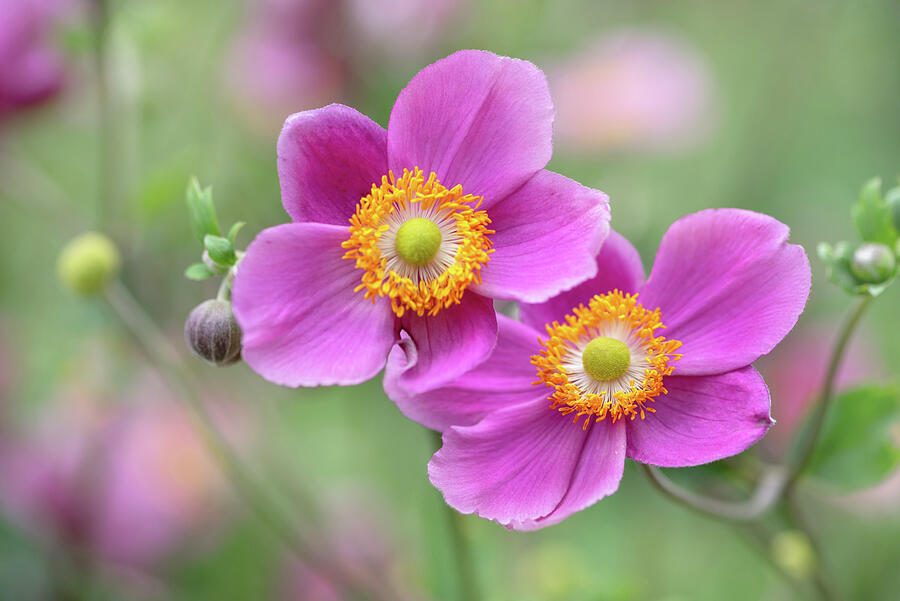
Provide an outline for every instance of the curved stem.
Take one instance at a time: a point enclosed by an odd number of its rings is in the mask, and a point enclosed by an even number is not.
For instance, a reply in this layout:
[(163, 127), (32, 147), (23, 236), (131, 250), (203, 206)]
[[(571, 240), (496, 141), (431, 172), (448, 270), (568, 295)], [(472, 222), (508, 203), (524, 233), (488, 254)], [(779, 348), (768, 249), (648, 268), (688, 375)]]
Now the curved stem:
[(679, 486), (664, 475), (658, 467), (643, 464), (639, 464), (651, 483), (657, 490), (680, 504), (705, 515), (726, 521), (738, 521), (745, 522), (757, 519), (770, 509), (782, 494), (786, 481), (786, 470), (780, 466), (768, 466), (751, 497), (745, 501), (726, 501), (699, 494)]
[[(443, 502), (447, 524), (450, 534), (450, 539), (459, 589), (459, 601), (477, 601), (481, 598), (478, 590), (473, 563), (468, 542), (467, 542), (464, 530), (464, 516)], [(441, 432), (430, 431), (436, 450), (440, 448), (442, 444)]]
[(321, 553), (313, 550), (315, 546), (303, 536), (291, 514), (280, 499), (260, 483), (252, 471), (235, 452), (212, 418), (203, 402), (191, 375), (183, 366), (178, 353), (149, 316), (121, 283), (116, 282), (106, 294), (106, 298), (123, 323), (164, 373), (169, 384), (177, 387), (181, 399), (185, 401), (196, 416), (211, 449), (227, 474), (235, 491), (263, 525), (300, 559), (314, 567), (327, 581), (344, 585), (361, 598), (383, 601), (394, 601), (407, 598), (404, 593), (383, 584), (379, 575), (370, 576), (355, 570), (344, 569), (338, 562), (326, 562)]
[(828, 411), (833, 401), (836, 378), (847, 346), (863, 314), (874, 297), (866, 296), (860, 300), (843, 324), (830, 357), (824, 381), (822, 396), (812, 420), (809, 433), (805, 438), (797, 459), (788, 477), (785, 490), (789, 493), (793, 489), (798, 479), (808, 466), (813, 456), (818, 439), (822, 431)]

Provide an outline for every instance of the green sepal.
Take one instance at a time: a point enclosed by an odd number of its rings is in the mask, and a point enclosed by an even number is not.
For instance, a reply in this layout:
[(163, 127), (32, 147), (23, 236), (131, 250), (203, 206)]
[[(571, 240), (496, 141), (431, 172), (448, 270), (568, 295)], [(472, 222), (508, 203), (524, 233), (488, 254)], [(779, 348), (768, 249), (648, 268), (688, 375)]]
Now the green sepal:
[(226, 267), (233, 266), (236, 261), (236, 255), (232, 244), (229, 239), (218, 236), (208, 234), (203, 238), (204, 246), (211, 260), (218, 264)]
[(891, 211), (881, 194), (881, 178), (873, 178), (864, 185), (860, 194), (859, 199), (852, 209), (852, 216), (861, 237), (864, 241), (882, 243), (892, 248), (898, 240), (898, 233), (893, 221)]
[(900, 465), (900, 388), (895, 384), (885, 385), (867, 385), (845, 393), (836, 398), (823, 429), (823, 433), (810, 464), (810, 473), (844, 491), (855, 490), (877, 484)]
[(198, 262), (191, 265), (185, 270), (184, 275), (189, 279), (197, 281), (203, 280), (213, 276), (214, 274), (203, 262)]
[[(890, 213), (893, 225), (896, 231), (900, 232), (900, 185), (887, 191), (884, 196), (884, 201)], [(898, 239), (898, 244), (900, 244), (900, 239)]]
[(220, 236), (221, 232), (218, 224), (212, 197), (212, 187), (201, 188), (197, 178), (192, 176), (187, 187), (186, 198), (194, 234), (202, 243), (207, 235)]
[(247, 222), (236, 222), (230, 229), (227, 235), (227, 238), (230, 242), (233, 249), (235, 245), (236, 237), (239, 232), (244, 226)]

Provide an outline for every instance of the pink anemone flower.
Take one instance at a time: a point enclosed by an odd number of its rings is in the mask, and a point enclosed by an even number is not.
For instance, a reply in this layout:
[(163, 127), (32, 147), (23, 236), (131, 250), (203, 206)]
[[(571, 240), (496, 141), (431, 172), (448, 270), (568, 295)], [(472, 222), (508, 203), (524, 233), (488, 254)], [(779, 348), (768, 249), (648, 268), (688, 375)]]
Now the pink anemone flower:
[(522, 306), (522, 323), (500, 316), (499, 341), (489, 360), (446, 386), (421, 395), (394, 397), (404, 414), (432, 428), (444, 429), (443, 446), (429, 463), (429, 477), (454, 509), (488, 518), (515, 529), (536, 529), (558, 522), (617, 490), (626, 458), (663, 467), (695, 466), (738, 453), (758, 441), (771, 426), (769, 393), (763, 379), (750, 364), (769, 351), (791, 330), (805, 306), (810, 287), (810, 267), (802, 247), (787, 243), (788, 227), (770, 217), (740, 209), (706, 210), (675, 221), (662, 240), (651, 275), (645, 282), (639, 255), (624, 238), (613, 232), (598, 255), (598, 276), (541, 304)]
[(39, 103), (56, 93), (61, 86), (63, 77), (60, 58), (49, 42), (49, 29), (55, 14), (52, 3), (46, 0), (0, 0), (0, 118), (10, 113)]
[(405, 361), (395, 381), (413, 393), (459, 376), (487, 358), (498, 338), (493, 299), (539, 302), (596, 274), (595, 256), (608, 232), (608, 197), (543, 168), (551, 156), (553, 108), (545, 77), (533, 64), (480, 51), (460, 51), (420, 71), (400, 94), (393, 108), (387, 130), (349, 107), (333, 105), (289, 117), (277, 145), (283, 205), (294, 222), (264, 230), (250, 245), (240, 265), (234, 287), (234, 311), (243, 332), (243, 358), (264, 378), (288, 386), (355, 384), (372, 378), (383, 368), (389, 353), (405, 331), (404, 349), (415, 346), (416, 361)]

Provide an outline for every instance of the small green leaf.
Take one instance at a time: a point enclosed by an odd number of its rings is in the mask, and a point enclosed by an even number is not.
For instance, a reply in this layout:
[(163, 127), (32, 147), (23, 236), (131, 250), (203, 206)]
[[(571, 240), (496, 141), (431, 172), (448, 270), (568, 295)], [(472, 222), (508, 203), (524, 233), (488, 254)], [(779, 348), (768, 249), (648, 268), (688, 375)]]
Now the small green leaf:
[(212, 187), (201, 188), (197, 179), (193, 176), (188, 185), (186, 195), (189, 212), (195, 235), (202, 243), (207, 235), (220, 236), (220, 231), (212, 199)]
[(236, 260), (236, 256), (231, 242), (229, 239), (218, 236), (207, 234), (204, 239), (204, 246), (210, 257), (214, 262), (224, 266), (231, 266), (235, 264)]
[(232, 247), (234, 247), (237, 234), (243, 227), (247, 223), (243, 222), (236, 222), (230, 229), (227, 235), (228, 240), (231, 242)]
[(842, 490), (855, 490), (876, 484), (900, 465), (900, 437), (897, 432), (900, 425), (900, 388), (896, 385), (868, 385), (843, 394), (836, 399), (823, 430), (823, 434), (810, 465), (811, 473), (827, 481)]
[(198, 281), (206, 279), (214, 275), (210, 269), (202, 262), (198, 262), (191, 265), (186, 269), (184, 275), (189, 279)]
[(858, 201), (852, 209), (852, 215), (858, 231), (863, 240), (870, 242), (878, 242), (892, 247), (898, 240), (898, 233), (894, 226), (891, 211), (881, 196), (881, 179), (874, 178), (864, 185)]

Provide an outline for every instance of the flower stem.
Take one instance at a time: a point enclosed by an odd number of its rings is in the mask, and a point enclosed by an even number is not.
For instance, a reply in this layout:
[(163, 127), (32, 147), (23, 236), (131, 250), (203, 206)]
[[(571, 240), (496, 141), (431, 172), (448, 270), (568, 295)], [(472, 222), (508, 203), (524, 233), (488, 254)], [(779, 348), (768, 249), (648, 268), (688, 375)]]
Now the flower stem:
[(94, 0), (94, 28), (95, 34), (94, 55), (97, 101), (97, 117), (100, 131), (99, 164), (99, 189), (96, 224), (99, 230), (106, 230), (110, 225), (112, 209), (115, 205), (116, 185), (114, 180), (117, 172), (115, 144), (116, 144), (115, 118), (116, 118), (110, 78), (109, 42), (110, 0)]
[(856, 307), (848, 316), (840, 330), (831, 355), (824, 380), (822, 396), (812, 420), (809, 433), (804, 440), (795, 463), (789, 475), (786, 485), (786, 494), (790, 495), (798, 479), (809, 465), (814, 453), (818, 439), (822, 431), (828, 411), (833, 401), (836, 379), (846, 348), (863, 314), (870, 304), (873, 297), (867, 296), (860, 299)]
[[(459, 601), (477, 601), (481, 598), (478, 589), (470, 548), (464, 530), (464, 516), (445, 503), (443, 505), (450, 537), (450, 544), (454, 560), (457, 579), (459, 587)], [(429, 431), (432, 436), (436, 450), (442, 446), (442, 437), (440, 432), (434, 431)]]
[(327, 580), (342, 588), (346, 587), (361, 599), (371, 599), (381, 601), (396, 601), (409, 598), (405, 593), (396, 590), (382, 582), (379, 575), (369, 575), (357, 570), (344, 569), (339, 562), (328, 562), (302, 532), (281, 499), (263, 485), (233, 449), (210, 415), (190, 374), (183, 366), (178, 353), (152, 319), (122, 284), (117, 282), (106, 292), (106, 299), (126, 327), (166, 377), (166, 381), (177, 389), (179, 398), (185, 401), (195, 415), (209, 446), (225, 471), (235, 491), (263, 525), (301, 560), (310, 565)]
[(781, 495), (786, 481), (786, 471), (780, 466), (768, 466), (751, 497), (745, 501), (726, 501), (699, 494), (681, 487), (666, 477), (658, 467), (645, 464), (639, 464), (642, 470), (654, 487), (663, 494), (680, 504), (705, 515), (729, 522), (745, 522), (756, 520), (771, 508)]

